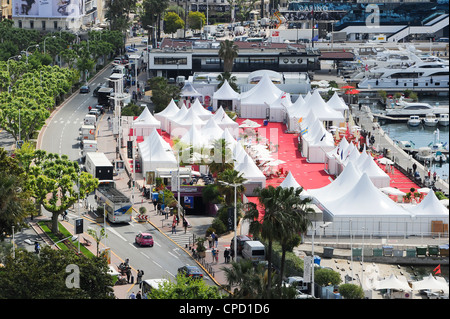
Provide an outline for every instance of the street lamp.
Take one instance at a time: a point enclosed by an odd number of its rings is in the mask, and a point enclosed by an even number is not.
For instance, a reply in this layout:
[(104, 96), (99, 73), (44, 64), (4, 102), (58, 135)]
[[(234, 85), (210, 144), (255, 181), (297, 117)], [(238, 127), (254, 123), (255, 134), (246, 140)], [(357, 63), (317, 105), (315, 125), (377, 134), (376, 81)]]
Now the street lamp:
[(74, 241), (78, 239), (78, 236), (74, 235), (72, 236), (70, 236), (63, 239), (54, 243), (52, 246), (56, 246), (55, 245), (68, 239), (71, 238), (72, 241)]
[(218, 182), (226, 186), (234, 187), (234, 255), (236, 258), (237, 261), (237, 187), (244, 185), (241, 183), (229, 183), (222, 181), (220, 181)]
[(26, 64), (28, 64), (28, 49), (32, 47), (34, 47), (38, 48), (39, 46), (39, 44), (37, 44), (29, 46), (26, 50)]
[(312, 257), (311, 262), (312, 268), (311, 273), (312, 279), (311, 294), (313, 298), (314, 296), (314, 236), (317, 229), (321, 228), (323, 229), (329, 226), (333, 222), (325, 222), (325, 223), (313, 229), (312, 236), (312, 248), (311, 253)]

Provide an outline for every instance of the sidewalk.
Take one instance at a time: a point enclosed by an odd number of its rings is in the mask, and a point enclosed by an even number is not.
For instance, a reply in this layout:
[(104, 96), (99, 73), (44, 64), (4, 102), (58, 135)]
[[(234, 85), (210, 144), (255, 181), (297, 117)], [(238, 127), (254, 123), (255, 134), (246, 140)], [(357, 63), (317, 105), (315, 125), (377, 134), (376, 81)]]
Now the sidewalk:
[[(172, 225), (173, 217), (166, 218), (162, 215), (157, 214), (152, 202), (150, 199), (145, 198), (140, 190), (144, 185), (144, 179), (142, 173), (135, 173), (135, 187), (129, 188), (127, 183), (132, 177), (132, 160), (127, 158), (126, 142), (128, 137), (124, 136), (123, 141), (124, 147), (120, 147), (120, 159), (124, 161), (126, 170), (115, 177), (116, 187), (134, 202), (134, 210), (133, 217), (135, 222), (149, 223), (171, 240), (187, 253), (192, 256), (191, 249), (193, 241), (193, 237), (204, 237), (206, 229), (212, 224), (213, 217), (209, 216), (186, 216), (189, 226), (185, 232), (184, 228), (181, 221), (176, 228), (176, 233), (172, 234)], [(227, 284), (224, 272), (221, 268), (231, 264), (226, 264), (223, 255), (225, 248), (229, 248), (234, 234), (232, 231), (231, 233), (220, 237), (218, 242), (219, 258), (217, 262), (213, 261), (211, 250), (207, 248), (206, 256), (202, 264), (193, 259), (199, 266), (203, 268), (212, 280), (218, 285), (223, 285)], [(110, 161), (116, 160), (116, 141), (108, 124), (107, 118), (112, 115), (112, 111), (108, 111), (100, 119), (97, 125), (97, 130), (98, 152), (104, 152)], [(114, 286), (114, 288), (117, 298), (122, 299), (128, 298), (131, 291), (137, 292), (138, 288), (133, 289), (130, 285)], [(139, 221), (138, 216), (140, 207), (146, 207), (146, 219)], [(112, 265), (116, 266), (124, 259), (119, 256), (114, 256), (116, 262), (112, 260)], [(136, 270), (133, 270), (133, 275), (136, 279)]]

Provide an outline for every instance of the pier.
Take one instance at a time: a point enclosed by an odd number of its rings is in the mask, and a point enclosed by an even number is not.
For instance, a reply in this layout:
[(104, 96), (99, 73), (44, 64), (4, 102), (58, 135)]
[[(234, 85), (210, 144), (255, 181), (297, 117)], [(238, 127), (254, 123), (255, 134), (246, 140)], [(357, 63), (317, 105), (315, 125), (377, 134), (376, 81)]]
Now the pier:
[[(361, 110), (360, 111), (358, 105), (353, 104), (351, 107), (352, 116), (358, 123), (362, 129), (370, 133), (374, 136), (375, 140), (374, 146), (376, 151), (381, 152), (385, 152), (386, 156), (395, 163), (395, 166), (412, 179), (412, 175), (411, 173), (414, 162), (420, 175), (420, 181), (414, 181), (421, 185), (429, 187), (431, 186), (430, 182), (425, 179), (427, 172), (423, 164), (418, 161), (392, 141), (388, 135), (382, 130), (378, 122), (373, 120), (377, 117), (372, 113), (368, 105), (362, 105)], [(448, 181), (438, 177), (434, 185), (436, 189), (441, 190), (447, 197), (449, 193), (449, 185)]]

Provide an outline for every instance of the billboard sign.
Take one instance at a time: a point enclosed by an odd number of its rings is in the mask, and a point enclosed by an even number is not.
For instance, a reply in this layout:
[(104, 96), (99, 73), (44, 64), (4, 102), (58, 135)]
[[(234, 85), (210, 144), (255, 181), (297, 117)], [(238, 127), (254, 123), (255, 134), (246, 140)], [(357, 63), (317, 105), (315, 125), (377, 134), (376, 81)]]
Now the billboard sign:
[(84, 4), (85, 0), (12, 0), (13, 12), (13, 17), (24, 17), (57, 18), (61, 18), (65, 17), (70, 18), (78, 18), (83, 15), (85, 12)]

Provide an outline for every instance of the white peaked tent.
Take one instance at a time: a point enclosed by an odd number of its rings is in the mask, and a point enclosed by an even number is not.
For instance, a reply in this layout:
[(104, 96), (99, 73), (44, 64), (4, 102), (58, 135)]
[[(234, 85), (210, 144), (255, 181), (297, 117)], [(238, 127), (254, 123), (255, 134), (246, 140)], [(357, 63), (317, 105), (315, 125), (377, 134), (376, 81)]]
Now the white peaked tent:
[(178, 125), (177, 126), (177, 122), (183, 118), (187, 114), (188, 110), (185, 104), (183, 103), (179, 110), (173, 117), (167, 118), (168, 122), (168, 131), (165, 131), (172, 135), (172, 131), (176, 129)]
[(232, 155), (235, 162), (235, 168), (241, 164), (246, 156), (248, 155), (240, 143), (236, 142), (234, 145), (234, 148), (232, 148), (233, 153)]
[(290, 94), (288, 93), (283, 92), (275, 101), (269, 104), (267, 102), (266, 105), (268, 106), (269, 112), (269, 121), (274, 122), (283, 122), (286, 118), (286, 112), (287, 114), (286, 108), (287, 108), (292, 105)]
[(217, 109), (223, 105), (227, 105), (231, 106), (231, 110), (235, 111), (237, 105), (239, 101), (240, 96), (238, 92), (234, 91), (227, 80), (225, 80), (222, 86), (214, 93), (212, 98), (213, 104), (213, 111), (217, 110)]
[(402, 281), (397, 278), (393, 273), (389, 278), (384, 279), (377, 282), (375, 282), (375, 289), (380, 290), (384, 289), (388, 289), (404, 291), (412, 291), (411, 286), (410, 288), (408, 284), (406, 281)]
[(171, 136), (174, 137), (180, 137), (187, 133), (192, 126), (196, 126), (196, 127), (199, 131), (204, 126), (205, 122), (204, 120), (203, 120), (196, 114), (194, 109), (191, 108), (190, 107), (184, 117), (180, 118), (182, 119), (177, 118), (176, 123), (176, 127), (172, 128), (171, 132)]
[(290, 171), (289, 170), (288, 174), (281, 184), (279, 186), (283, 188), (289, 188), (291, 187), (296, 188), (300, 188), (301, 186), (295, 179)]
[(185, 143), (183, 144), (191, 145), (194, 147), (203, 147), (209, 145), (209, 141), (207, 137), (203, 134), (201, 130), (199, 129), (194, 125), (192, 126), (191, 126), (187, 132), (187, 133), (183, 134), (181, 138), (180, 137), (180, 142)]
[(325, 162), (325, 170), (328, 174), (333, 175), (339, 175), (342, 169), (342, 166), (338, 165), (342, 163), (343, 155), (347, 149), (349, 145), (348, 141), (344, 137), (340, 142), (336, 147), (336, 148), (331, 151), (326, 153)]
[(360, 179), (362, 175), (360, 171), (352, 164), (354, 163), (349, 163), (344, 169), (342, 173), (334, 180), (329, 184), (321, 188), (317, 189), (308, 189), (308, 192), (312, 198), (313, 197), (315, 202), (320, 203), (324, 203), (328, 201), (333, 201), (340, 198), (350, 191)]
[(368, 175), (364, 173), (355, 185), (347, 192), (339, 198), (332, 200), (321, 199), (320, 207), (323, 211), (323, 220), (333, 222), (328, 228), (332, 233), (338, 233), (342, 235), (349, 235), (351, 234), (361, 236), (363, 232), (367, 235), (382, 235), (401, 236), (413, 234), (411, 214), (405, 209), (393, 201), (380, 190), (374, 186)]
[(308, 131), (301, 135), (302, 137), (302, 155), (307, 158), (307, 161), (311, 163), (325, 163), (326, 159), (326, 153), (334, 149), (334, 139), (331, 133), (326, 130), (323, 125), (322, 122), (317, 119), (309, 126), (305, 127)]
[(307, 107), (303, 98), (300, 94), (298, 98), (294, 103), (292, 103), (286, 107), (286, 111), (287, 115), (286, 117), (287, 121), (287, 126), (289, 131), (299, 131), (300, 124), (299, 121), (301, 117), (303, 122), (303, 117), (307, 115), (308, 113)]
[(268, 107), (267, 104), (271, 105), (270, 104), (280, 97), (283, 92), (274, 84), (266, 73), (265, 73), (260, 81), (253, 88), (248, 91), (244, 92), (240, 94), (240, 117), (245, 118), (254, 118), (265, 119), (267, 116), (267, 111)]
[(161, 127), (161, 122), (154, 117), (151, 113), (147, 107), (145, 107), (142, 113), (141, 113), (137, 119), (133, 120), (132, 124), (132, 128), (135, 133), (136, 136), (148, 136), (154, 128), (155, 129), (160, 129)]
[(232, 136), (236, 139), (239, 135), (239, 124), (233, 120), (225, 113), (222, 118), (220, 122), (218, 122), (219, 127), (223, 129), (223, 130), (228, 129)]
[(333, 96), (327, 101), (327, 103), (331, 108), (340, 112), (345, 116), (347, 111), (349, 110), (349, 107), (337, 93), (338, 92), (334, 92)]
[(223, 107), (220, 106), (217, 110), (213, 115), (212, 117), (216, 120), (217, 123), (219, 123), (223, 118), (226, 113), (223, 108)]
[(158, 168), (177, 168), (177, 161), (173, 153), (171, 148), (167, 149), (167, 144), (158, 134), (159, 138), (155, 136), (151, 135), (145, 138), (144, 137), (144, 141), (138, 144), (139, 152), (142, 164), (142, 171), (145, 177), (146, 172), (154, 171)]
[(230, 130), (227, 128), (226, 127), (223, 131), (222, 135), (218, 138), (224, 139), (225, 140), (227, 144), (226, 145), (230, 147), (233, 151), (238, 143), (231, 133), (230, 134)]
[(343, 154), (344, 158), (343, 162), (343, 166), (345, 166), (350, 162), (356, 163), (360, 155), (360, 154), (356, 146), (352, 143), (350, 143), (345, 153)]
[[(389, 175), (382, 170), (375, 162), (372, 157), (365, 152), (362, 152), (359, 157), (357, 161), (361, 164), (356, 166), (362, 173), (366, 173), (377, 188), (389, 187), (390, 183), (390, 179)], [(361, 163), (361, 158), (363, 160)]]
[(161, 122), (161, 129), (164, 131), (168, 132), (169, 126), (169, 119), (175, 116), (178, 112), (180, 110), (176, 104), (173, 99), (172, 99), (170, 103), (168, 105), (164, 110), (160, 112), (155, 114), (154, 117)]
[(414, 230), (418, 233), (430, 233), (432, 221), (441, 221), (445, 224), (449, 224), (449, 212), (447, 208), (440, 202), (433, 191), (430, 191), (420, 203), (416, 205), (407, 205), (403, 206), (413, 215)]
[(246, 180), (245, 184), (246, 190), (246, 194), (251, 191), (253, 194), (253, 190), (258, 187), (265, 188), (266, 184), (266, 178), (253, 161), (249, 155), (244, 157), (243, 162), (238, 164), (238, 166), (234, 169), (241, 173)]
[(204, 138), (211, 143), (212, 142), (222, 136), (224, 132), (224, 130), (218, 125), (213, 117), (211, 117), (202, 128), (200, 131)]
[(193, 98), (199, 98), (203, 99), (203, 94), (199, 93), (193, 86), (191, 82), (186, 81), (185, 84), (180, 93), (181, 98), (185, 100), (187, 104), (187, 106), (190, 106), (190, 100)]
[(194, 103), (191, 105), (190, 109), (199, 117), (203, 120), (207, 120), (213, 116), (213, 114), (209, 111), (203, 107), (199, 100), (200, 99), (195, 99)]
[(307, 93), (303, 98), (305, 102), (308, 102), (311, 97), (311, 95), (312, 95), (310, 91), (307, 92)]
[(422, 280), (413, 282), (412, 285), (413, 290), (428, 290), (441, 291), (445, 293), (449, 293), (449, 285), (446, 283), (442, 281), (438, 280), (430, 274), (429, 276), (423, 278)]
[(339, 123), (345, 122), (345, 119), (342, 113), (331, 108), (323, 99), (320, 94), (318, 90), (315, 90), (310, 97), (306, 103), (319, 120), (324, 121), (332, 121), (337, 127)]

